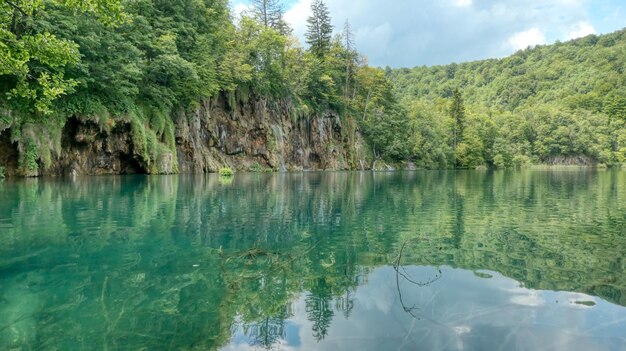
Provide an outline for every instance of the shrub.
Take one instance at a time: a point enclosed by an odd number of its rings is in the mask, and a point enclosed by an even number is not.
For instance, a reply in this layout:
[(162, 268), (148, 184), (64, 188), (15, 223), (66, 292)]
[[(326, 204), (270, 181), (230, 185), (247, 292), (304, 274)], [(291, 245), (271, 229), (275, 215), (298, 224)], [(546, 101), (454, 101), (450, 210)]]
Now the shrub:
[(228, 167), (224, 167), (219, 170), (219, 175), (222, 177), (232, 177), (234, 173), (232, 169)]
[(39, 165), (37, 161), (39, 157), (37, 152), (37, 148), (34, 143), (30, 141), (26, 143), (24, 150), (20, 156), (20, 160), (19, 161), (22, 172), (27, 176), (31, 176), (35, 173), (35, 176), (39, 168)]
[(0, 166), (0, 180), (3, 180), (5, 177), (5, 168), (2, 166)]
[(263, 171), (263, 169), (261, 165), (257, 162), (254, 162), (250, 167), (250, 171), (253, 172), (258, 173)]

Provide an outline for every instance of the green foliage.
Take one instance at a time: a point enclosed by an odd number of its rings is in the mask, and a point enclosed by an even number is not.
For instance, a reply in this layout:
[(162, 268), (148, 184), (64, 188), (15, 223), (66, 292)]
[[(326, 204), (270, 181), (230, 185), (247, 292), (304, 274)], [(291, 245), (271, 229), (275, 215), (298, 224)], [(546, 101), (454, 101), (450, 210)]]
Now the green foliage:
[(410, 142), (412, 146), (411, 154), (413, 157), (417, 166), (421, 168), (434, 169), (444, 169), (452, 166), (453, 162), (455, 156), (451, 141), (453, 136), (450, 135), (448, 125), (449, 117), (445, 114), (433, 107), (420, 102), (416, 102), (409, 106), (409, 112), (411, 136)]
[[(452, 96), (452, 100), (450, 106), (449, 114), (453, 122), (453, 145), (456, 153), (458, 153), (459, 144), (464, 142), (464, 132), (465, 116), (465, 109), (460, 91), (456, 87)], [(467, 142), (463, 147), (467, 147)]]
[(227, 167), (223, 167), (219, 169), (219, 173), (220, 177), (231, 177), (234, 175), (234, 171), (231, 168)]
[[(312, 17), (317, 26), (316, 39), (310, 50), (303, 50), (282, 18), (282, 10), (276, 0), (255, 0), (251, 18), (245, 16), (235, 25), (232, 21), (227, 0), (198, 1), (176, 0), (171, 1), (149, 0), (124, 1), (116, 0), (67, 0), (35, 1), (15, 0), (21, 10), (11, 10), (8, 2), (2, 3), (0, 35), (0, 100), (7, 112), (16, 117), (12, 123), (19, 127), (25, 123), (47, 126), (51, 121), (60, 126), (70, 117), (96, 122), (105, 131), (111, 131), (119, 122), (130, 123), (135, 156), (150, 173), (162, 172), (161, 160), (169, 154), (176, 160), (173, 115), (198, 108), (202, 102), (220, 94), (227, 96), (229, 109), (254, 101), (282, 100), (294, 120), (316, 117), (333, 111), (353, 126), (355, 116), (361, 116), (365, 90), (357, 88), (359, 71), (371, 72), (366, 65), (360, 64), (349, 27), (333, 40), (328, 10), (322, 1), (314, 3)], [(369, 114), (386, 120), (378, 127), (371, 118), (360, 128), (368, 128), (371, 141), (376, 138), (378, 152), (384, 157), (403, 158), (407, 153), (404, 143), (394, 141), (391, 134), (380, 128), (401, 129), (403, 114), (395, 101), (383, 101), (392, 98), (390, 84), (384, 83), (385, 96), (377, 96), (371, 101)], [(37, 146), (39, 159), (46, 168), (52, 159), (43, 142), (32, 140)], [(49, 136), (44, 141), (60, 146), (60, 133)], [(352, 129), (349, 139), (353, 141), (357, 130)], [(14, 19), (18, 25), (10, 26)]]
[[(498, 168), (523, 167), (529, 163), (578, 162), (583, 160), (617, 166), (624, 158), (624, 140), (622, 136), (626, 127), (626, 101), (625, 78), (626, 56), (622, 54), (626, 45), (626, 29), (614, 33), (598, 37), (592, 36), (564, 43), (527, 49), (502, 60), (488, 60), (442, 66), (388, 70), (388, 76), (394, 85), (394, 91), (405, 105), (422, 111), (411, 111), (411, 115), (418, 119), (412, 123), (417, 127), (415, 142), (419, 144), (410, 157), (426, 167), (436, 167), (435, 159), (442, 159), (440, 141), (447, 130), (453, 137), (452, 144), (455, 148), (456, 167), (473, 167), (484, 164)], [(447, 116), (439, 112), (441, 102), (451, 104)], [(432, 113), (438, 116), (428, 118), (428, 124), (424, 119)], [(447, 166), (453, 166), (451, 159), (446, 159)]]
[(409, 123), (406, 112), (396, 101), (392, 91), (392, 87), (381, 69), (365, 67), (356, 72), (357, 90), (354, 104), (357, 113), (361, 115), (361, 125), (363, 132), (371, 147), (375, 157), (398, 161), (406, 158), (411, 151), (410, 138), (410, 131), (407, 127)]
[(42, 0), (15, 0), (0, 2), (0, 74), (0, 90), (9, 102), (11, 107), (33, 113), (46, 115), (52, 113), (52, 103), (60, 97), (72, 92), (78, 83), (75, 79), (65, 77), (64, 68), (75, 66), (80, 60), (79, 50), (75, 42), (57, 36), (39, 20), (45, 17), (46, 9), (56, 7), (72, 12), (79, 11), (95, 15), (101, 23), (113, 24), (122, 22), (124, 17), (120, 0), (88, 0), (84, 1), (68, 0), (53, 0), (46, 2)]
[(0, 166), (0, 181), (5, 179), (5, 168), (2, 166)]
[(250, 171), (253, 172), (258, 173), (263, 171), (263, 167), (257, 162), (254, 162), (250, 167)]
[(273, 172), (272, 168), (265, 168), (260, 164), (258, 162), (254, 162), (250, 167), (249, 171), (252, 172), (257, 173), (266, 172), (268, 173)]
[(19, 166), (22, 173), (27, 176), (34, 175), (36, 174), (39, 168), (38, 160), (39, 158), (37, 151), (37, 147), (35, 143), (29, 140), (25, 143), (23, 152), (20, 155), (19, 162)]
[(329, 11), (325, 4), (322, 0), (315, 0), (311, 5), (312, 15), (307, 20), (307, 31), (305, 35), (306, 42), (310, 47), (310, 51), (319, 58), (323, 58), (330, 49), (333, 27), (331, 24), (331, 20)]

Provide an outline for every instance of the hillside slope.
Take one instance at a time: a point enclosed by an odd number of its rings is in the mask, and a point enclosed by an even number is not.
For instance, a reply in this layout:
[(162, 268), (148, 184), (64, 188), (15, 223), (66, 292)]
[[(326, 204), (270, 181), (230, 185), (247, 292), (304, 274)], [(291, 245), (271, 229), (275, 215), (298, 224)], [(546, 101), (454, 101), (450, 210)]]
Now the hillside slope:
[[(483, 164), (505, 167), (527, 163), (591, 163), (618, 164), (626, 160), (626, 133), (624, 125), (626, 118), (626, 28), (614, 33), (598, 36), (593, 35), (567, 42), (529, 48), (506, 58), (430, 67), (418, 67), (411, 69), (386, 69), (387, 76), (393, 83), (395, 92), (406, 107), (413, 123), (418, 129), (412, 156), (427, 167), (454, 165), (454, 158), (460, 166), (472, 167)], [(465, 104), (464, 137), (456, 150), (452, 150), (449, 106), (455, 89), (459, 90)]]

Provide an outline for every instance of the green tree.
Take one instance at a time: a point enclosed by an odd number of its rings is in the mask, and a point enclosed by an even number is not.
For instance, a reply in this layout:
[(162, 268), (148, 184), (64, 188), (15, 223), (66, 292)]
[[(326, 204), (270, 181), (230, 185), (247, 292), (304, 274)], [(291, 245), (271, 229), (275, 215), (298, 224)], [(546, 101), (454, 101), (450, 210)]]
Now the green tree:
[(345, 66), (345, 81), (344, 98), (347, 99), (351, 98), (351, 84), (354, 79), (354, 73), (357, 62), (358, 57), (358, 53), (356, 49), (354, 37), (350, 23), (348, 19), (346, 19), (342, 35), (345, 50), (344, 54)]
[(287, 95), (287, 88), (284, 67), (285, 54), (287, 49), (287, 39), (277, 31), (271, 28), (257, 23), (249, 18), (245, 17), (240, 21), (240, 32), (242, 47), (238, 48), (244, 51), (247, 58), (246, 62), (252, 69), (252, 87), (257, 95), (270, 97), (283, 97)]
[(462, 96), (458, 88), (453, 91), (452, 99), (449, 111), (449, 114), (453, 121), (452, 132), (453, 137), (452, 138), (453, 147), (456, 153), (458, 151), (458, 147), (461, 142), (463, 142), (465, 117), (465, 109), (463, 101)]
[(91, 12), (106, 24), (121, 23), (125, 18), (120, 0), (58, 0), (46, 2), (42, 0), (5, 0), (0, 3), (0, 75), (3, 79), (0, 89), (8, 100), (14, 101), (11, 107), (25, 110), (29, 113), (50, 114), (52, 103), (60, 97), (73, 91), (77, 84), (77, 80), (65, 77), (64, 67), (79, 63), (79, 54), (77, 45), (71, 40), (59, 38), (48, 30), (39, 26), (41, 13), (49, 6), (60, 6), (71, 11)]
[(319, 58), (323, 58), (330, 48), (333, 28), (331, 22), (330, 13), (325, 4), (322, 0), (316, 0), (311, 4), (312, 15), (307, 20), (307, 31), (305, 35), (306, 43), (310, 46), (309, 50)]
[(372, 148), (372, 152), (375, 158), (396, 161), (402, 160), (409, 156), (412, 149), (408, 115), (401, 105), (395, 100), (391, 83), (386, 78), (383, 70), (379, 68), (363, 67), (357, 73), (357, 86), (358, 92), (353, 105), (360, 117), (360, 123), (367, 141)]
[(616, 119), (620, 119), (626, 122), (626, 96), (622, 95), (622, 96), (614, 93), (606, 97), (604, 101), (604, 112), (612, 118)]
[(409, 110), (410, 126), (413, 149), (411, 150), (411, 154), (417, 166), (422, 168), (433, 169), (442, 169), (453, 167), (454, 151), (450, 144), (451, 137), (449, 134), (447, 111), (442, 111), (440, 107), (430, 102), (420, 101), (409, 102)]

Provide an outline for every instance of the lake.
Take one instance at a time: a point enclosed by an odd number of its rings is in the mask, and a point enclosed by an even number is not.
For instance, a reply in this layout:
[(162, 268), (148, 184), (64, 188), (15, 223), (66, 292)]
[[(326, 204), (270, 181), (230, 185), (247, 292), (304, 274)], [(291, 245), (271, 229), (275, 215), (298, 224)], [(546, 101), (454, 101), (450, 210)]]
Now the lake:
[(0, 350), (258, 350), (626, 350), (626, 170), (563, 169), (511, 171), (322, 172), (279, 174), (237, 174), (231, 180), (215, 176), (135, 176), (8, 180), (0, 183)]

